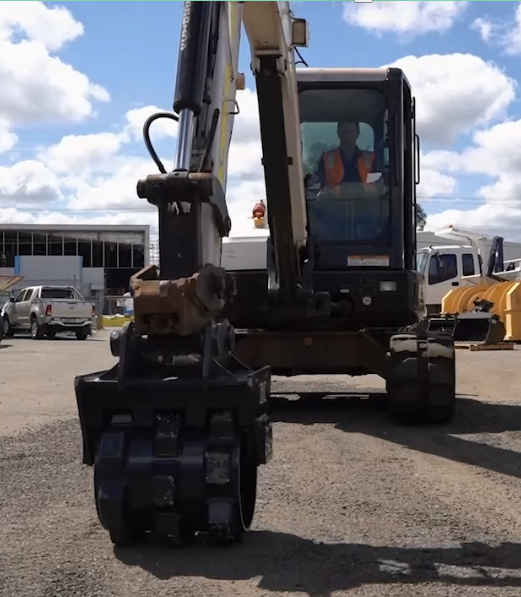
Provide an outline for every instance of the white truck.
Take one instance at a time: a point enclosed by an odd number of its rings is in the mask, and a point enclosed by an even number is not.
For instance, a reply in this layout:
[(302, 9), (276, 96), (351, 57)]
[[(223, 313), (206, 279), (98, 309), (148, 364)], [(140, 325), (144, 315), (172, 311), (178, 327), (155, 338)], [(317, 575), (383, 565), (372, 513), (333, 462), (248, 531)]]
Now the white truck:
[(16, 332), (30, 331), (32, 339), (39, 339), (45, 337), (51, 339), (61, 332), (73, 332), (78, 340), (85, 340), (92, 332), (92, 323), (95, 316), (95, 307), (93, 303), (86, 301), (74, 287), (64, 286), (35, 286), (24, 288), (14, 297), (4, 304), (2, 311), (3, 332), (6, 337), (12, 337)]
[[(423, 292), (428, 315), (440, 314), (441, 310), (442, 299), (451, 290), (458, 287), (484, 283), (495, 283), (495, 280), (489, 278), (486, 274), (486, 267), (492, 245), (491, 238), (452, 226), (438, 232), (436, 236), (449, 239), (464, 240), (467, 244), (449, 245), (434, 245), (420, 249), (417, 254), (417, 270), (424, 275)], [(521, 279), (521, 246), (517, 243), (503, 243), (505, 257), (516, 257), (511, 259), (504, 259), (504, 270), (494, 270), (494, 275), (508, 280)]]

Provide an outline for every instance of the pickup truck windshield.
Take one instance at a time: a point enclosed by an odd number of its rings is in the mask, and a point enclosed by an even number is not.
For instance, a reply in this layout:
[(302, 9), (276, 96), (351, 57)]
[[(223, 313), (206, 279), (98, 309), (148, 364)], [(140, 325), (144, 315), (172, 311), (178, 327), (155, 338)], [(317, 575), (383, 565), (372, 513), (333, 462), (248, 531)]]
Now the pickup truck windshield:
[(42, 299), (62, 299), (77, 300), (79, 297), (73, 289), (67, 288), (42, 288), (41, 291), (41, 295), (40, 295)]

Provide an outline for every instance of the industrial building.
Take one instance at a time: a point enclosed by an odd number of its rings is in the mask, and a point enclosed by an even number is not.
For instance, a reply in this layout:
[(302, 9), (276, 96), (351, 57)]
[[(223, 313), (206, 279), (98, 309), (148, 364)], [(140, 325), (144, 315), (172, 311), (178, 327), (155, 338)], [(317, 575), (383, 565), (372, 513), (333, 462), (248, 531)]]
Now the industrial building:
[(88, 299), (103, 305), (106, 296), (121, 296), (128, 290), (130, 277), (150, 262), (150, 227), (146, 225), (119, 226), (103, 225), (38, 225), (4, 224), (0, 226), (0, 274), (13, 275), (21, 275), (25, 278), (16, 287), (46, 284), (75, 286)]

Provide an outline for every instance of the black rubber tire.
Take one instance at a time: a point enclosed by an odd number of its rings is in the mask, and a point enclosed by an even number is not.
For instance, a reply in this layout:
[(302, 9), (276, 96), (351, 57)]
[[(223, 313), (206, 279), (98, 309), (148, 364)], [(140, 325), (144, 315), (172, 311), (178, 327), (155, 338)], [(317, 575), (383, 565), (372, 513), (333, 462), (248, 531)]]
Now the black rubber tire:
[(54, 330), (51, 331), (48, 331), (46, 334), (46, 338), (51, 340), (56, 338), (57, 332)]
[(43, 338), (44, 334), (42, 328), (38, 325), (37, 320), (34, 316), (31, 320), (31, 326), (30, 330), (31, 334), (31, 338), (34, 340), (38, 340)]
[(77, 340), (85, 340), (87, 339), (89, 335), (89, 331), (85, 329), (82, 329), (75, 332), (75, 333)]
[(417, 400), (417, 388), (412, 386), (410, 387), (404, 387), (400, 390), (403, 401), (397, 401), (396, 396), (388, 395), (388, 412), (391, 419), (397, 423), (407, 425), (444, 425), (450, 423), (455, 414), (456, 400), (456, 396), (445, 398), (443, 406), (432, 406), (426, 410), (421, 408)]
[[(420, 383), (415, 377), (404, 378), (400, 381), (392, 378), (391, 363), (388, 358), (387, 369), (386, 389), (388, 393), (387, 405), (389, 414), (392, 420), (400, 424), (413, 425), (447, 425), (453, 418), (456, 410), (455, 365), (455, 352), (453, 352), (454, 359), (442, 359), (441, 363), (437, 358), (429, 359), (428, 371), (429, 395), (429, 404), (423, 404)], [(410, 370), (418, 367), (413, 362), (418, 360), (414, 353), (408, 352), (404, 358), (401, 366), (407, 366)], [(449, 383), (441, 383), (442, 379)]]
[(14, 336), (15, 332), (11, 325), (7, 316), (6, 315), (3, 319), (3, 333), (4, 337), (10, 338)]

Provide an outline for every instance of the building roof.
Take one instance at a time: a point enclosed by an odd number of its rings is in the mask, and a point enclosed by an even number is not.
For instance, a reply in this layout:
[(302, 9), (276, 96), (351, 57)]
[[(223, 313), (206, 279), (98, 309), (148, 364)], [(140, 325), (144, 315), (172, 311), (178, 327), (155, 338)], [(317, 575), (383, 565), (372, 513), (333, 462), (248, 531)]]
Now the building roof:
[(0, 223), (0, 231), (4, 230), (44, 232), (49, 232), (53, 231), (60, 232), (69, 232), (73, 231), (88, 232), (114, 232), (118, 233), (125, 232), (144, 232), (146, 235), (150, 233), (150, 225), (112, 225), (90, 224), (30, 224)]

